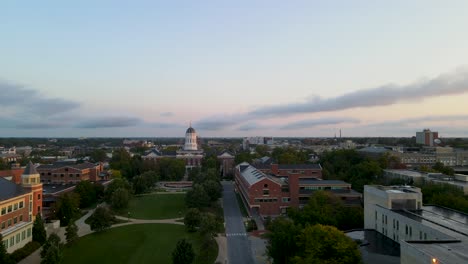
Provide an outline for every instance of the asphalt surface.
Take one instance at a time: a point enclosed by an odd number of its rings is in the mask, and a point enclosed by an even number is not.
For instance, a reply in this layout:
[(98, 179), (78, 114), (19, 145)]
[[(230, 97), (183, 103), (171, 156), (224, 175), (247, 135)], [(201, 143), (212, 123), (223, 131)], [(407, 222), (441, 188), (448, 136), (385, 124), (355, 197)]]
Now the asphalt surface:
[(223, 201), (224, 215), (226, 226), (226, 233), (228, 253), (228, 264), (254, 264), (254, 260), (253, 258), (249, 240), (242, 219), (242, 215), (240, 211), (234, 191), (234, 187), (232, 182), (223, 182)]

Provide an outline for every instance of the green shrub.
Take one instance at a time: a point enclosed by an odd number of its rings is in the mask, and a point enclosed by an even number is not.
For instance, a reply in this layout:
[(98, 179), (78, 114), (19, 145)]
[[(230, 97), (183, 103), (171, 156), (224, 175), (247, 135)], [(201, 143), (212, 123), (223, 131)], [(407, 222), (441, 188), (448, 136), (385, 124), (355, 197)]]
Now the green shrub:
[(25, 258), (41, 247), (40, 243), (35, 241), (32, 241), (28, 243), (23, 247), (14, 251), (10, 256), (13, 261), (14, 259), (15, 263), (17, 263)]

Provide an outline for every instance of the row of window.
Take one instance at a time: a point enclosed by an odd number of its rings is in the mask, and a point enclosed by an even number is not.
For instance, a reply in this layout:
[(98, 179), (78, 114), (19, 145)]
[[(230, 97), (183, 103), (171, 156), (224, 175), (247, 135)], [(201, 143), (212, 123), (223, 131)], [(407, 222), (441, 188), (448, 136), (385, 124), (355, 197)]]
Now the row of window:
[[(71, 177), (76, 176), (74, 177), (79, 177), (82, 175), (80, 174), (75, 174), (75, 175), (73, 174), (69, 174), (66, 176)], [(63, 174), (53, 174), (53, 177), (58, 177), (60, 175), (60, 177), (64, 177), (65, 175)], [(42, 175), (43, 176), (45, 176), (43, 172)], [(50, 175), (50, 174), (51, 173), (47, 174)]]
[(13, 236), (8, 239), (5, 239), (3, 242), (6, 248), (14, 246), (14, 245), (19, 243), (27, 238), (31, 237), (31, 228), (26, 229), (28, 230), (23, 231), (20, 233), (16, 234), (16, 236)]
[(21, 202), (13, 204), (14, 205), (10, 205), (7, 207), (2, 207), (1, 210), (1, 215), (5, 215), (5, 214), (13, 212), (24, 207), (24, 203), (22, 200)]
[(276, 202), (278, 201), (277, 198), (255, 198), (255, 202), (261, 202), (259, 203), (268, 202)]
[[(384, 227), (384, 225), (386, 226), (388, 222), (387, 221), (387, 215), (386, 215), (382, 213), (382, 218), (381, 216), (382, 222), (382, 233), (386, 235), (387, 235), (387, 231)], [(405, 225), (405, 235), (412, 237), (412, 227), (406, 224)], [(398, 234), (399, 229), (399, 221), (395, 219), (393, 219), (393, 229), (397, 231)], [(427, 235), (425, 232), (419, 231), (419, 239), (422, 240), (424, 236), (424, 240), (427, 240)], [(377, 211), (375, 211), (375, 219), (376, 221), (375, 224), (377, 230)], [(395, 234), (393, 234), (393, 238), (395, 241)], [(396, 238), (398, 242), (398, 235), (397, 234)]]
[(22, 220), (23, 222), (23, 215), (19, 215), (19, 217), (17, 216), (13, 218), (11, 218), (7, 220), (2, 222), (1, 225), (1, 230), (2, 230), (11, 226), (18, 223), (18, 219), (20, 223)]
[(337, 186), (304, 186), (299, 188), (301, 189), (299, 190), (344, 190), (348, 189), (347, 187)]

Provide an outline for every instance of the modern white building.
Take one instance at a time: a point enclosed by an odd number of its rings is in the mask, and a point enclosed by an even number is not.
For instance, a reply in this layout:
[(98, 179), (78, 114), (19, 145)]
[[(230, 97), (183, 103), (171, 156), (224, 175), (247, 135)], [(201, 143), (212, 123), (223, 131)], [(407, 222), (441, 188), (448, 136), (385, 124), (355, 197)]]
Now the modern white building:
[(400, 244), (401, 258), (401, 264), (425, 264), (429, 263), (436, 264), (457, 264), (468, 263), (468, 215), (442, 207), (422, 205), (422, 194), (419, 188), (408, 186), (377, 186), (365, 185), (364, 190), (364, 227), (378, 232)]

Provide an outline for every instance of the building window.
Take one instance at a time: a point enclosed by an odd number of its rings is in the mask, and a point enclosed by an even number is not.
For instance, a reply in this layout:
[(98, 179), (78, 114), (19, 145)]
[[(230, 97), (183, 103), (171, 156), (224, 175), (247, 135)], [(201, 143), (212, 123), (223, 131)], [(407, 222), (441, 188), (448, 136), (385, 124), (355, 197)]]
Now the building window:
[(12, 212), (12, 207), (13, 209), (12, 205), (9, 205), (8, 208), (8, 213)]
[(31, 229), (29, 229), (31, 228), (27, 229), (27, 237), (29, 238), (31, 235)]
[(16, 224), (18, 219), (19, 218), (15, 217), (13, 219), (13, 224)]
[(23, 215), (21, 215), (20, 214), (19, 219), (20, 222), (23, 221)]
[(427, 240), (427, 235), (428, 234), (424, 233), (424, 240)]
[(422, 231), (420, 231), (419, 234), (419, 239), (422, 240)]
[(7, 239), (2, 242), (4, 243), (6, 250), (8, 247), (8, 239)]
[(19, 204), (19, 208), (23, 208), (24, 206), (24, 202), (20, 202)]
[(409, 226), (405, 225), (405, 234), (408, 235), (408, 227)]
[(37, 212), (40, 213), (41, 209), (41, 207), (39, 205), (37, 208)]
[(2, 222), (1, 227), (1, 229), (4, 229), (6, 226), (6, 222), (4, 222), (6, 221)]
[(14, 238), (13, 235), (10, 239), (10, 246), (12, 246), (16, 243), (14, 243)]
[(37, 197), (38, 200), (42, 199), (41, 198), (41, 194), (38, 194)]
[(16, 237), (16, 243), (19, 243), (20, 241), (20, 237), (21, 239), (20, 235), (22, 234), (17, 234)]
[(290, 202), (290, 197), (283, 197), (282, 200), (282, 202)]
[(21, 238), (21, 240), (24, 240), (26, 237), (26, 231), (22, 231)]
[(269, 195), (269, 190), (267, 189), (263, 189), (263, 195)]
[(14, 206), (13, 210), (15, 211), (18, 210), (18, 203), (15, 203)]
[(411, 238), (412, 235), (412, 227), (409, 228), (409, 234)]
[(10, 219), (8, 219), (8, 226), (11, 226), (12, 220)]
[(268, 184), (264, 184), (264, 188), (268, 188)]
[(1, 215), (7, 214), (6, 213), (6, 207), (3, 207), (1, 210)]

